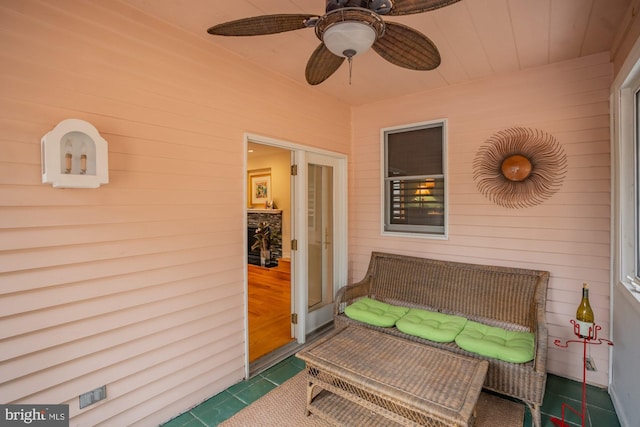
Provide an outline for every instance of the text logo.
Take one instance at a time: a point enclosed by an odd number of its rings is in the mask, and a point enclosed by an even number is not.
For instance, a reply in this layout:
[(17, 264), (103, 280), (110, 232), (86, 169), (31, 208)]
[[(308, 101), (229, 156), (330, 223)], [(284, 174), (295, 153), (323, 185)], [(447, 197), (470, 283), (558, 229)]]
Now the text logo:
[(5, 426), (23, 426), (46, 427), (69, 427), (69, 405), (16, 405), (10, 404), (8, 405), (0, 405), (0, 425)]

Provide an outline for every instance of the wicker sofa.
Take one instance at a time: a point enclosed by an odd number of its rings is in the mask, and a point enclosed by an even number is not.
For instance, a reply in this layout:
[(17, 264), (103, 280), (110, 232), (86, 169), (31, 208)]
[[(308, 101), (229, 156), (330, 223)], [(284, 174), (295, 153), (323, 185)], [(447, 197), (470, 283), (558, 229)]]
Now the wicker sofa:
[(535, 336), (535, 356), (533, 361), (519, 364), (483, 357), (460, 348), (454, 343), (440, 343), (405, 334), (394, 327), (384, 328), (366, 325), (377, 330), (429, 345), (489, 361), (489, 368), (484, 385), (486, 389), (522, 400), (531, 410), (534, 426), (541, 426), (540, 408), (543, 400), (546, 381), (546, 365), (548, 332), (545, 319), (546, 294), (549, 276), (549, 272), (505, 267), (461, 263), (376, 252), (372, 252), (367, 274), (360, 282), (348, 285), (338, 291), (334, 307), (334, 323), (336, 330), (355, 323), (364, 325), (344, 315), (344, 308), (364, 296), (395, 305), (439, 311), (444, 313), (460, 315), (474, 321), (511, 330), (534, 332)]

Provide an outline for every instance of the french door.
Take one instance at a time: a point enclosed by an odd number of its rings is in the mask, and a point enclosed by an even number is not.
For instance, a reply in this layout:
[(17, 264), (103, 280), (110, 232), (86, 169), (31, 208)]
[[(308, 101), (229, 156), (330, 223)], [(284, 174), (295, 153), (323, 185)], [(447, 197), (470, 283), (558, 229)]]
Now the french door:
[(298, 316), (300, 320), (298, 340), (305, 335), (332, 321), (334, 297), (337, 289), (346, 283), (346, 159), (333, 156), (303, 151), (298, 159), (299, 174), (297, 184), (300, 210), (298, 232), (298, 245), (297, 258), (299, 291), (297, 311), (305, 316)]
[[(334, 288), (334, 257), (333, 242), (334, 238), (333, 223), (333, 166), (311, 163), (307, 163), (307, 253), (307, 311), (309, 322), (308, 327), (327, 321), (326, 316), (320, 314), (333, 302)], [(314, 317), (322, 317), (314, 321)]]

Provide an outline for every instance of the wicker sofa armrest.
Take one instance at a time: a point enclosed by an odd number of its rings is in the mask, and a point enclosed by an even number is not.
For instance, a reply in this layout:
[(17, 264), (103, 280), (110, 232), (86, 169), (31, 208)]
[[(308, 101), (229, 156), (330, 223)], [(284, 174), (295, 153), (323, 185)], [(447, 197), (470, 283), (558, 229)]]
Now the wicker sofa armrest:
[(339, 289), (336, 294), (333, 313), (334, 319), (340, 314), (344, 313), (344, 308), (356, 300), (370, 295), (371, 283), (371, 278), (368, 277), (359, 282), (348, 285)]
[(536, 351), (534, 362), (534, 370), (542, 374), (546, 374), (546, 362), (548, 346), (548, 330), (545, 317), (545, 306), (539, 303), (535, 305), (537, 309), (536, 317), (537, 321), (535, 327)]

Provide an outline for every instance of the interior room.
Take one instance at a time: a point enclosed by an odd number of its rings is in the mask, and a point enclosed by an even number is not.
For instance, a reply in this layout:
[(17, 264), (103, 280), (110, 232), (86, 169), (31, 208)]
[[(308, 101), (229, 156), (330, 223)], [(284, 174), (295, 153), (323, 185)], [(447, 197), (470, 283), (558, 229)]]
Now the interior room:
[(279, 148), (249, 142), (247, 150), (247, 208), (247, 265), (249, 361), (250, 364), (295, 340), (291, 328), (291, 231), (291, 187), (290, 183), (291, 151)]
[[(638, 357), (640, 353), (640, 255), (637, 182), (637, 91), (640, 87), (640, 0), (276, 1), (141, 0), (1, 0), (0, 5), (0, 327), (0, 405), (68, 405), (69, 426), (117, 426), (204, 425), (193, 412), (203, 403), (263, 380), (271, 382), (259, 395), (275, 387), (273, 377), (291, 368), (300, 373), (306, 364), (293, 355), (334, 325), (334, 298), (342, 288), (366, 277), (373, 253), (549, 272), (545, 296), (547, 400), (567, 383), (603, 393), (616, 424), (632, 427), (640, 419)], [(433, 130), (439, 170), (402, 185), (389, 161), (395, 134)], [(327, 48), (336, 17), (368, 22), (371, 47), (359, 53), (347, 46), (335, 55)], [(577, 338), (573, 324), (582, 295), (586, 282), (599, 336), (614, 345), (589, 345), (586, 375), (582, 345), (561, 345)], [(294, 15), (293, 19), (277, 18), (259, 35), (236, 37), (209, 28), (240, 19), (265, 15)], [(561, 401), (545, 401), (541, 425), (550, 425), (550, 411), (560, 418)], [(509, 171), (489, 167), (494, 150), (514, 161)], [(400, 160), (419, 168), (434, 158), (407, 152)], [(521, 144), (516, 152), (500, 148), (501, 138), (514, 136)], [(507, 190), (513, 182), (532, 183), (531, 193)], [(393, 205), (398, 193), (411, 195), (408, 205)], [(401, 222), (413, 215), (422, 224), (415, 229)], [(534, 421), (525, 407), (525, 426)], [(596, 426), (593, 411), (585, 424)], [(501, 299), (503, 309), (516, 305)]]

